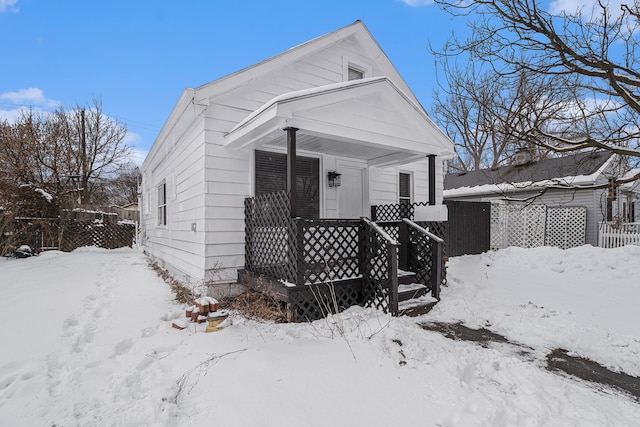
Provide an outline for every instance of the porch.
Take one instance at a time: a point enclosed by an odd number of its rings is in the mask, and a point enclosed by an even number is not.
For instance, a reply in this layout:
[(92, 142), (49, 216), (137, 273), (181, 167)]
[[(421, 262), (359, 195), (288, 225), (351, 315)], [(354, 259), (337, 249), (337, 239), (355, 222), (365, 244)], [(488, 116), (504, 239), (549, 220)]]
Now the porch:
[[(251, 288), (268, 292), (287, 305), (289, 317), (294, 321), (314, 320), (356, 305), (374, 307), (397, 316), (424, 302), (432, 304), (439, 300), (440, 286), (446, 280), (444, 258), (444, 234), (446, 224), (441, 222), (412, 222), (412, 213), (418, 204), (373, 206), (371, 211), (377, 222), (364, 217), (357, 219), (305, 219), (291, 216), (291, 198), (289, 192), (281, 191), (245, 199), (245, 269), (239, 273), (239, 281)], [(429, 293), (432, 298), (416, 299)]]

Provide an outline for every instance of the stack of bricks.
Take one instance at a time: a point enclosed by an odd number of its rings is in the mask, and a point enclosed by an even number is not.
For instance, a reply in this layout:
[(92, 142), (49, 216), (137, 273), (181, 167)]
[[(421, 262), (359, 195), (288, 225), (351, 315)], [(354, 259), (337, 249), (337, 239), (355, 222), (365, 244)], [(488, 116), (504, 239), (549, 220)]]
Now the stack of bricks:
[[(201, 297), (194, 301), (193, 305), (187, 308), (185, 312), (186, 317), (193, 323), (204, 323), (211, 317), (216, 317), (215, 312), (220, 309), (220, 304), (215, 298), (209, 297)], [(175, 321), (172, 326), (177, 329), (183, 329), (187, 326), (186, 322), (180, 321)]]

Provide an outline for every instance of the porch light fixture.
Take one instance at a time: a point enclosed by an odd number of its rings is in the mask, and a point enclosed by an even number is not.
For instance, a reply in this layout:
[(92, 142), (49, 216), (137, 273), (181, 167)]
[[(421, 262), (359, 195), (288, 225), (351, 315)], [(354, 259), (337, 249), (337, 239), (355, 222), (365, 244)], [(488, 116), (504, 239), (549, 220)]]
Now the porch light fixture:
[(341, 184), (341, 174), (334, 171), (329, 171), (328, 174), (328, 183), (329, 187), (339, 187)]

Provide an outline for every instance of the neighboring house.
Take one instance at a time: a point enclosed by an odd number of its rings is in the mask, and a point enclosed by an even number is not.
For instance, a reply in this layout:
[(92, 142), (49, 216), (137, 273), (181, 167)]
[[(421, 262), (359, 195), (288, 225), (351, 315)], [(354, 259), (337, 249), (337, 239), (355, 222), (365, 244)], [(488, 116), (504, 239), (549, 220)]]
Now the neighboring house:
[[(446, 221), (446, 210), (442, 210), (443, 160), (453, 156), (453, 144), (445, 134), (435, 125), (362, 22), (357, 22), (292, 48), (278, 55), (202, 86), (184, 91), (163, 127), (142, 166), (141, 241), (145, 251), (178, 278), (193, 281), (234, 282), (245, 263), (245, 199), (287, 189), (289, 178), (298, 192), (291, 209), (294, 217), (332, 219), (368, 217), (372, 205), (424, 202), (432, 205), (428, 220)], [(293, 171), (287, 165), (295, 159)]]
[[(633, 221), (637, 216), (639, 188), (632, 183), (615, 188), (615, 199), (610, 199), (610, 189), (594, 189), (589, 187), (608, 183), (610, 178), (620, 178), (624, 176), (625, 169), (618, 156), (605, 152), (583, 152), (574, 155), (529, 162), (489, 169), (446, 175), (444, 196), (446, 200), (492, 202), (492, 211), (502, 209), (506, 212), (510, 206), (512, 212), (520, 207), (528, 207), (529, 221), (517, 231), (520, 235), (535, 234), (538, 238), (530, 238), (525, 246), (537, 246), (541, 244), (551, 244), (563, 247), (585, 244), (598, 245), (598, 229), (600, 221)], [(496, 221), (506, 222), (492, 212), (492, 246), (501, 247), (496, 243)], [(534, 223), (532, 212), (536, 213), (542, 220)], [(566, 233), (559, 237), (557, 233)], [(560, 241), (568, 242), (561, 245)]]
[[(612, 221), (615, 217), (619, 222), (632, 223), (640, 221), (640, 181), (637, 180), (632, 182), (621, 185), (617, 193), (620, 197), (616, 199), (618, 203), (614, 203), (610, 212), (608, 212), (608, 220)], [(631, 178), (640, 174), (640, 168), (636, 168), (629, 171), (623, 178)]]
[(108, 212), (116, 213), (118, 216), (118, 220), (122, 221), (122, 220), (139, 222), (138, 203), (129, 203), (122, 206), (113, 205), (104, 209)]

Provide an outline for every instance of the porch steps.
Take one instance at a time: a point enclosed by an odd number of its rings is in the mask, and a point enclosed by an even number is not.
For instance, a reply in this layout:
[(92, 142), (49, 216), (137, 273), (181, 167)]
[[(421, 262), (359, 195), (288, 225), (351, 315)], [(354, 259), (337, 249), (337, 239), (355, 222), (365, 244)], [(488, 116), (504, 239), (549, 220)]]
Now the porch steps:
[(399, 284), (398, 289), (398, 301), (401, 302), (410, 300), (418, 298), (426, 294), (427, 289), (424, 285), (416, 283), (411, 283), (409, 284)]
[(419, 283), (415, 283), (416, 279), (415, 274), (402, 271), (398, 271), (398, 296), (399, 304), (398, 308), (399, 314), (411, 317), (416, 317), (429, 312), (436, 304), (437, 300), (427, 294), (427, 287)]

